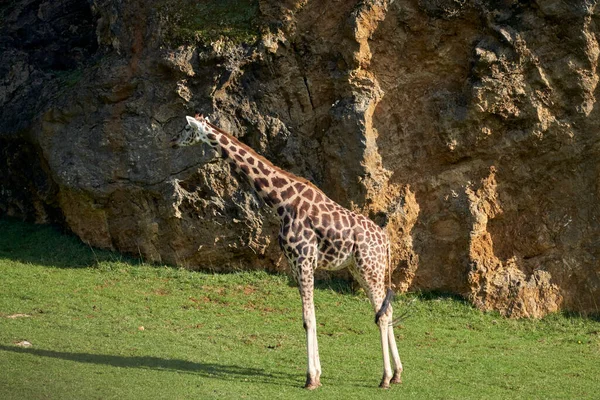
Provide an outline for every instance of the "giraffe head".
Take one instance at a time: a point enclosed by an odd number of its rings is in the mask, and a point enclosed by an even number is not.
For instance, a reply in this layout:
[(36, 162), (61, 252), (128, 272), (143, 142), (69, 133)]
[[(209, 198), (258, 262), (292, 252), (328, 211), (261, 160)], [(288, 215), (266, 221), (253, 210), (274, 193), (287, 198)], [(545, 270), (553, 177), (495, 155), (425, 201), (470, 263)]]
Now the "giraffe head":
[(186, 116), (188, 125), (185, 128), (171, 143), (172, 147), (180, 147), (193, 145), (199, 142), (210, 143), (207, 137), (207, 133), (209, 130), (208, 119), (201, 115), (196, 115), (196, 117)]

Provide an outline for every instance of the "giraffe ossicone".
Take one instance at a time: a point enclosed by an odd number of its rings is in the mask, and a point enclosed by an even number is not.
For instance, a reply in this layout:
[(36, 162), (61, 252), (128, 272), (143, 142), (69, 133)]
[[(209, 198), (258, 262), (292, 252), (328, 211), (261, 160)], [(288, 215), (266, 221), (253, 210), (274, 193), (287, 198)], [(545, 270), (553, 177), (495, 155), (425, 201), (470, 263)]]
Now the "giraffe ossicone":
[(379, 327), (383, 358), (383, 374), (380, 387), (387, 388), (392, 383), (400, 383), (402, 367), (391, 323), (393, 310), (390, 301), (393, 293), (389, 287), (386, 294), (386, 274), (391, 274), (389, 239), (385, 231), (365, 216), (350, 211), (330, 199), (312, 183), (279, 168), (233, 136), (210, 123), (207, 118), (198, 115), (194, 117), (187, 116), (188, 127), (172, 143), (174, 147), (194, 145), (201, 142), (206, 143), (231, 164), (240, 175), (247, 179), (253, 188), (269, 207), (273, 208), (281, 222), (278, 240), (299, 286), (303, 312), (303, 325), (306, 331), (307, 355), (307, 377), (305, 387), (311, 390), (320, 386), (321, 367), (316, 333), (317, 329), (313, 298), (314, 286), (314, 273), (316, 269), (335, 270), (347, 268), (367, 293), (376, 314), (376, 322)]

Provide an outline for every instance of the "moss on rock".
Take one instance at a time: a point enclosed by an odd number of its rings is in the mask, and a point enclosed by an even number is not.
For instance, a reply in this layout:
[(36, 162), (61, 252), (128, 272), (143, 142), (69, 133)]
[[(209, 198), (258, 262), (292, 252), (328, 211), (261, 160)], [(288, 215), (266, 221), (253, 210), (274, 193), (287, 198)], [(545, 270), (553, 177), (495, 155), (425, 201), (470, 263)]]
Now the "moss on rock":
[(169, 45), (174, 46), (189, 44), (197, 44), (206, 45), (218, 40), (232, 42), (233, 44), (252, 43), (258, 39), (260, 30), (260, 16), (258, 0), (224, 0), (216, 2), (203, 1), (199, 2), (187, 0), (165, 0), (159, 9), (159, 13), (164, 23), (165, 31), (165, 40)]

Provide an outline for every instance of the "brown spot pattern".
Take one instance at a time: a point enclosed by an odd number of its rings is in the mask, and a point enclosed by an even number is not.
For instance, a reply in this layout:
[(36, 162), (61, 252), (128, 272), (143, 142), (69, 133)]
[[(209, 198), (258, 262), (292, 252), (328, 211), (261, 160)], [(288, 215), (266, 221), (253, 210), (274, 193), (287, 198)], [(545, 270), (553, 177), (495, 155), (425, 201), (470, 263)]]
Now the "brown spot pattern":
[[(288, 188), (281, 192), (282, 199), (286, 200), (287, 199), (291, 198), (295, 193), (294, 187), (290, 186)], [(277, 187), (276, 185), (273, 186)], [(272, 181), (273, 183), (273, 180)]]
[(259, 160), (257, 163), (258, 167), (262, 173), (266, 176), (270, 175), (271, 173), (270, 169), (266, 168), (264, 163)]
[[(285, 186), (289, 183), (288, 180), (277, 176), (274, 177), (270, 179), (274, 187), (279, 188), (281, 188)], [(293, 190), (293, 188), (291, 187), (289, 188)]]
[(313, 200), (314, 192), (312, 189), (308, 188), (303, 194), (304, 198), (309, 201), (311, 201)]

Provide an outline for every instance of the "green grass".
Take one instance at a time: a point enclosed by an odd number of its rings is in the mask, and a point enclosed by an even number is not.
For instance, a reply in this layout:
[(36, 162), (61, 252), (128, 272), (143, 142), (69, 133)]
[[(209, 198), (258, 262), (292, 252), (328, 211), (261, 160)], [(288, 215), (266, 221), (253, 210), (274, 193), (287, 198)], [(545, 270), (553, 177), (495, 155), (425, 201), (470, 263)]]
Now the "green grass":
[[(324, 386), (314, 392), (303, 391), (305, 368), (305, 343), (298, 292), (286, 277), (257, 272), (218, 275), (144, 264), (112, 253), (94, 250), (51, 228), (0, 219), (0, 399), (113, 399), (303, 398), (326, 399), (394, 398), (413, 399), (552, 399), (597, 398), (600, 367), (600, 323), (594, 319), (555, 314), (542, 320), (507, 320), (495, 314), (483, 314), (461, 300), (449, 296), (411, 295), (397, 299), (395, 309), (404, 309), (407, 299), (416, 299), (410, 316), (396, 332), (405, 370), (404, 383), (384, 392), (378, 388), (381, 366), (378, 334), (367, 299), (362, 293), (354, 293), (342, 281), (321, 282), (315, 296)], [(23, 348), (15, 344), (26, 339), (33, 347)], [(9, 319), (17, 313), (29, 316)]]

